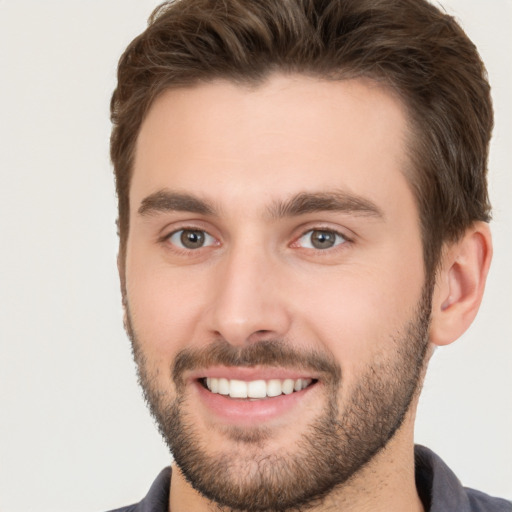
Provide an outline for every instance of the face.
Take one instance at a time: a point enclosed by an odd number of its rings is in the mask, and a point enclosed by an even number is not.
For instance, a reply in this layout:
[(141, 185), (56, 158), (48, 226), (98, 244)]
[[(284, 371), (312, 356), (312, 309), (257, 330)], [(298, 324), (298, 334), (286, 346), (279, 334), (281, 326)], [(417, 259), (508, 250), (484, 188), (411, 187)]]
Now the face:
[(330, 82), (299, 76), (275, 76), (255, 89), (219, 82), (166, 92), (155, 102), (143, 124), (137, 144), (130, 198), (130, 224), (125, 263), (125, 297), (128, 330), (146, 397), (184, 477), (206, 497), (231, 508), (247, 510), (284, 509), (314, 503), (358, 473), (392, 439), (408, 411), (424, 363), (430, 308), (430, 290), (426, 290), (418, 212), (406, 179), (406, 115), (399, 101), (377, 85), (357, 80)]

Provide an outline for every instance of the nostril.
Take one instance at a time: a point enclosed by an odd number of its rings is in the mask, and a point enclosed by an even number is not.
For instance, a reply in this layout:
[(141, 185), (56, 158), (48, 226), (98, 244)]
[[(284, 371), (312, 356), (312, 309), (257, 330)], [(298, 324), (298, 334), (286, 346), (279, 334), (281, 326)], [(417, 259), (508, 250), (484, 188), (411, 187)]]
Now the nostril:
[(247, 338), (247, 342), (251, 343), (272, 340), (279, 338), (278, 334), (271, 330), (262, 329), (260, 330), (256, 330)]

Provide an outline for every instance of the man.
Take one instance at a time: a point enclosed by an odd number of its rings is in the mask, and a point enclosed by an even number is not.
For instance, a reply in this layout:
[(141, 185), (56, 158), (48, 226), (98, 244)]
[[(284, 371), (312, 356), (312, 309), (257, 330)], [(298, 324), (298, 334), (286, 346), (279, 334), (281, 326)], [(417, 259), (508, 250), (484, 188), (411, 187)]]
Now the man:
[(511, 511), (511, 503), (462, 487), (455, 476), (434, 453), (412, 443), (415, 411), (427, 363), (435, 347), (453, 342), (467, 329), (478, 311), (492, 254), (486, 176), (487, 152), (493, 122), (486, 72), (474, 47), (454, 20), (424, 0), (224, 0), (184, 0), (163, 5), (152, 14), (148, 29), (131, 43), (119, 62), (118, 85), (112, 100), (113, 131), (111, 145), (119, 204), (119, 267), (127, 328), (145, 397), (175, 460), (175, 467), (162, 471), (144, 500), (125, 511), (294, 510)]

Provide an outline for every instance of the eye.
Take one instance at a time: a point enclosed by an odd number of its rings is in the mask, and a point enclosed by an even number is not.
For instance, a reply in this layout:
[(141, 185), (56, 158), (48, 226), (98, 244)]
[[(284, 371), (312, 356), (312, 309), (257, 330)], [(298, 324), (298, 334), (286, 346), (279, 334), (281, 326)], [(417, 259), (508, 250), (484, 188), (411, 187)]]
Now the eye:
[(185, 249), (192, 250), (213, 245), (216, 243), (216, 239), (203, 230), (191, 229), (182, 229), (172, 233), (167, 239), (170, 243), (180, 248)]
[(314, 229), (305, 233), (298, 239), (297, 244), (304, 248), (320, 250), (329, 249), (342, 244), (348, 240), (337, 232), (330, 230)]

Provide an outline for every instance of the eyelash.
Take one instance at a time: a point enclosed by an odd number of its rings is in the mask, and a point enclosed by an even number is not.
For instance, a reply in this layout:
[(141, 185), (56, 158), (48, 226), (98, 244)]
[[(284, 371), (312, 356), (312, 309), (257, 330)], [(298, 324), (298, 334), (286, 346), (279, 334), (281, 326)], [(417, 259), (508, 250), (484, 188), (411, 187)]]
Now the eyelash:
[[(161, 237), (159, 241), (167, 246), (171, 246), (174, 251), (181, 252), (185, 254), (189, 254), (203, 248), (218, 245), (220, 245), (216, 238), (209, 233), (204, 229), (196, 227), (191, 226), (187, 226), (175, 230)], [(205, 246), (205, 245), (199, 247), (195, 249), (185, 247), (181, 247), (175, 243), (171, 241), (172, 237), (185, 232), (194, 233), (192, 232), (201, 233), (215, 242)]]
[[(326, 254), (336, 250), (340, 250), (345, 245), (352, 243), (352, 239), (345, 234), (329, 227), (324, 227), (318, 226), (302, 231), (300, 235), (296, 237), (289, 247), (303, 249), (309, 251), (313, 251), (318, 254)], [(193, 226), (186, 226), (168, 233), (160, 238), (158, 241), (172, 247), (172, 250), (186, 254), (197, 251), (204, 248), (215, 246), (219, 246), (220, 242), (212, 235), (204, 229)], [(207, 245), (202, 245), (197, 248), (191, 248), (181, 247), (175, 243), (171, 242), (171, 238), (183, 232), (194, 232), (203, 233), (205, 237), (209, 237), (214, 242)], [(299, 241), (308, 235), (315, 232), (332, 234), (336, 236), (335, 245), (322, 249), (311, 247), (304, 247), (299, 245)], [(340, 237), (343, 240), (339, 241)]]
[(314, 227), (304, 232), (298, 237), (295, 240), (290, 246), (293, 247), (298, 245), (299, 241), (303, 239), (309, 235), (310, 238), (314, 232), (320, 233), (335, 235), (334, 246), (321, 249), (321, 248), (298, 246), (304, 249), (314, 251), (318, 253), (327, 253), (339, 249), (346, 244), (352, 242), (345, 234), (338, 231), (334, 229), (326, 227)]

